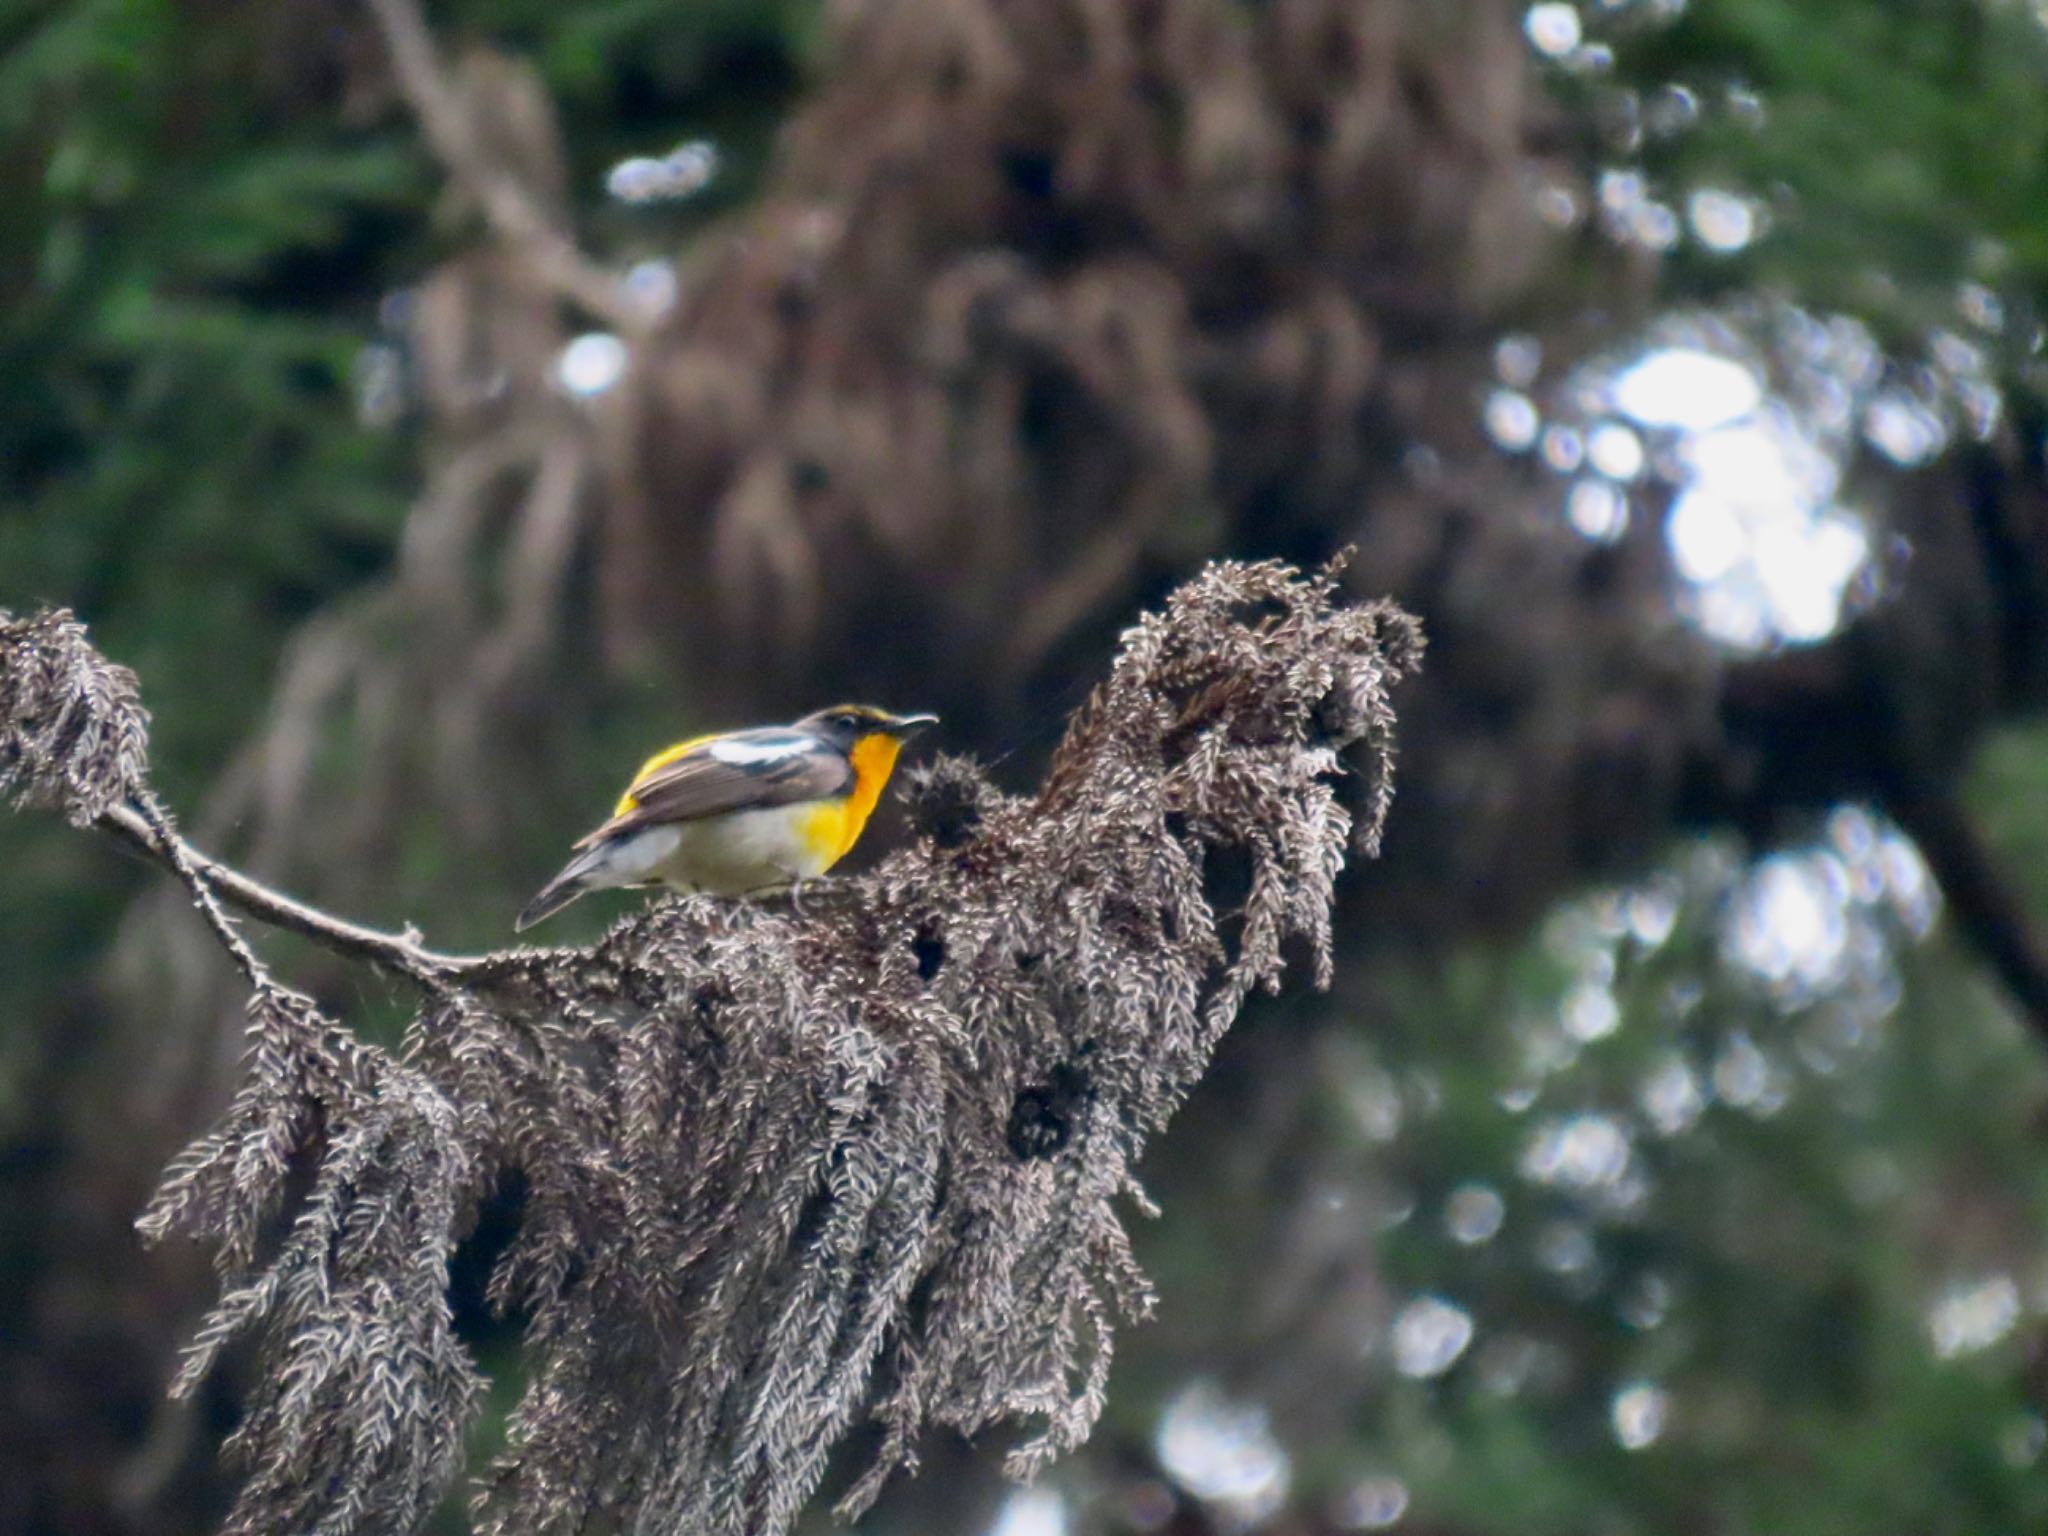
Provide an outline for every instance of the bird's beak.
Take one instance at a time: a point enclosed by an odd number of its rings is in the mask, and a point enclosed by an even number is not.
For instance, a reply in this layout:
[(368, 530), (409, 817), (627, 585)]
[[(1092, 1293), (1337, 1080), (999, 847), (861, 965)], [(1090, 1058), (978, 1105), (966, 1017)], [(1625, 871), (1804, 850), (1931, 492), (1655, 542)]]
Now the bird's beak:
[(896, 717), (889, 728), (891, 733), (901, 738), (907, 737), (924, 728), (938, 723), (939, 717), (934, 714), (926, 713)]

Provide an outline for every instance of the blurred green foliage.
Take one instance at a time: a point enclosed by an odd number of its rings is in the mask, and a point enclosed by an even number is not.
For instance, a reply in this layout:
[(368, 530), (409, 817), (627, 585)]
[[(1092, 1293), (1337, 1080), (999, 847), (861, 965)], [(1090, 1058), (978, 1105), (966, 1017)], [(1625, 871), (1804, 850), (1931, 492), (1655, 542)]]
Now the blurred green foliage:
[[(1161, 1346), (1139, 1333), (1110, 1416), (1123, 1436), (1152, 1441), (1161, 1407), (1207, 1374), (1252, 1418), (1214, 1427), (1217, 1444), (1252, 1468), (1275, 1448), (1286, 1458), (1287, 1506), (1340, 1529), (1372, 1529), (1397, 1495), (1425, 1529), (1566, 1536), (1592, 1531), (1975, 1532), (2038, 1530), (2048, 1513), (2041, 1463), (2048, 1432), (2036, 1379), (2048, 1181), (2039, 1146), (2048, 1077), (2039, 1042), (1940, 927), (1938, 898), (1908, 844), (1873, 817), (1847, 807), (1807, 841), (1758, 860), (1729, 840), (1683, 847), (1643, 882), (1566, 902), (1526, 943), (1425, 968), (1387, 955), (1340, 985), (1335, 1007), (1370, 1024), (1321, 1041), (1305, 1121), (1280, 1133), (1287, 1155), (1266, 1161), (1170, 1143), (1151, 1178), (1168, 1216), (1141, 1235), (1141, 1256), (1163, 1279)], [(1291, 1112), (1258, 1109), (1255, 1089), (1221, 1115), (1254, 1142)], [(1327, 1255), (1373, 1254), (1363, 1293)], [(1332, 1263), (1302, 1285), (1292, 1254)], [(1217, 1499), (1226, 1529), (1245, 1507)]]
[(1965, 789), (1970, 814), (1992, 846), (1997, 848), (2028, 911), (2048, 913), (2048, 818), (2041, 810), (2048, 798), (2048, 727), (2029, 724), (2008, 727), (1991, 738), (1980, 752)]
[[(402, 104), (362, 105), (361, 60), (380, 57), (365, 12), (171, 0), (18, 0), (0, 9), (0, 575), (0, 608), (66, 604), (83, 614), (104, 648), (147, 678), (157, 778), (172, 804), (193, 808), (263, 709), (280, 653), (302, 620), (384, 569), (421, 478), (418, 437), (407, 422), (378, 424), (359, 409), (357, 369), (380, 332), (379, 308), (464, 232), (436, 218), (443, 184)], [(560, 104), (579, 197), (602, 218), (602, 168), (616, 157), (706, 135), (720, 144), (723, 169), (702, 207), (743, 200), (763, 168), (771, 135), (801, 80), (816, 21), (812, 1), (573, 5), (491, 0), (438, 16), (452, 41), (486, 38), (533, 60)], [(113, 857), (36, 823), (0, 820), (0, 863), (29, 875), (0, 888), (0, 929), (9, 935), (9, 964), (0, 967), (0, 1021), (45, 1015), (88, 968), (133, 884), (109, 877)], [(0, 1108), (23, 1080), (22, 1032), (0, 1022)], [(675, 240), (676, 221), (658, 214), (606, 232), (654, 246)], [(418, 858), (441, 863), (430, 837)]]
[[(2042, 1410), (2028, 1383), (2029, 1329), (2048, 1224), (2048, 1171), (2037, 1150), (2048, 1079), (2038, 1043), (1947, 942), (1923, 939), (1926, 891), (1909, 852), (1850, 811), (1835, 820), (1836, 835), (1754, 867), (1723, 845), (1702, 845), (1653, 882), (1563, 908), (1527, 952), (1500, 960), (1498, 992), (1476, 1011), (1449, 1009), (1433, 980), (1412, 977), (1373, 1046), (1384, 1091), (1398, 1095), (1401, 1130), (1384, 1152), (1411, 1212), (1380, 1245), (1401, 1297), (1436, 1292), (1471, 1312), (1472, 1347), (1439, 1378), (1393, 1381), (1361, 1420), (1361, 1465), (1404, 1477), (1422, 1508), (1481, 1531), (1665, 1531), (1683, 1514), (1703, 1528), (1804, 1532), (2036, 1530), (2048, 1514), (2039, 1464)], [(1808, 980), (1759, 974), (1760, 919), (1783, 928), (1804, 918), (1758, 903), (1781, 875), (1822, 912), (1816, 952), (1835, 956)], [(1470, 1217), (1474, 1189), (1499, 1197), (1497, 1229)], [(1339, 1092), (1331, 1123), (1355, 1121)]]
[(381, 563), (402, 517), (408, 467), (403, 442), (355, 424), (349, 373), (389, 267), (379, 271), (379, 233), (425, 201), (432, 183), (403, 131), (356, 132), (261, 101), (248, 85), (261, 66), (262, 29), (226, 33), (169, 4), (42, 7), (16, 24), (0, 79), (0, 159), (8, 217), (0, 226), (0, 281), (8, 297), (0, 348), (0, 602), (64, 601), (100, 624), (106, 644), (150, 676), (157, 699), (177, 699), (158, 725), (159, 764), (171, 789), (191, 792), (257, 707), (283, 635), (326, 597)]
[(1763, 288), (1811, 308), (1849, 308), (1894, 341), (1917, 339), (1927, 328), (1954, 324), (1956, 284), (1969, 279), (2036, 304), (2048, 283), (2048, 92), (2048, 34), (2035, 7), (2001, 0), (1717, 0), (1680, 7), (1621, 6), (1614, 20), (1620, 80), (1638, 94), (1639, 113), (1610, 114), (1606, 148), (1618, 161), (1638, 157), (1666, 195), (1709, 184), (1755, 197), (1774, 231), (1734, 260), (1695, 248), (1680, 251), (1671, 276), (1676, 286), (1716, 293), (1735, 283)]

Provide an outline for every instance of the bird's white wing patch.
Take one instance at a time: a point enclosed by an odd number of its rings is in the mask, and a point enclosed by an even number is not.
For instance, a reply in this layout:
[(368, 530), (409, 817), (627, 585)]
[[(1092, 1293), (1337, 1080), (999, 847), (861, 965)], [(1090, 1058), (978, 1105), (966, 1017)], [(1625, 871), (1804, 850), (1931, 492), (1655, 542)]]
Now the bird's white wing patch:
[(718, 761), (733, 765), (758, 765), (775, 762), (800, 755), (812, 748), (812, 739), (802, 734), (790, 733), (781, 736), (749, 740), (727, 739), (715, 741), (706, 748), (707, 755)]

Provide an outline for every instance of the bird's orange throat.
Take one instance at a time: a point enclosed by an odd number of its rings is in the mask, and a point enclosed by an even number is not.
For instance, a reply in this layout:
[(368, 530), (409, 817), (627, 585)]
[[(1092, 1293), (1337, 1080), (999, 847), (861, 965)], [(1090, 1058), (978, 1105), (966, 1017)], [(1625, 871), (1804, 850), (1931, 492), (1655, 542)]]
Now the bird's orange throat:
[(803, 834), (823, 870), (830, 869), (857, 843), (891, 774), (900, 750), (899, 740), (879, 731), (858, 740), (849, 753), (849, 761), (854, 770), (854, 783), (845, 798), (823, 802), (807, 814)]
[(851, 749), (849, 759), (855, 772), (855, 782), (844, 812), (845, 826), (840, 854), (850, 850), (859, 837), (893, 771), (901, 749), (900, 739), (887, 733), (875, 732), (860, 738)]

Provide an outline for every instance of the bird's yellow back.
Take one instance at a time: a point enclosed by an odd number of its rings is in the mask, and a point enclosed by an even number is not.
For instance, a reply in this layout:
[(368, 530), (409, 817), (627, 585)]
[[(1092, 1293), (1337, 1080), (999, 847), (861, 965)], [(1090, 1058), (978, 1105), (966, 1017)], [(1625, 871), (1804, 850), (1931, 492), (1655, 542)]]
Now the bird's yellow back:
[(668, 747), (648, 758), (633, 776), (628, 788), (621, 796), (612, 813), (614, 817), (622, 816), (635, 809), (638, 803), (635, 791), (655, 773), (669, 766), (703, 743), (714, 740), (719, 733), (708, 733), (684, 740)]

